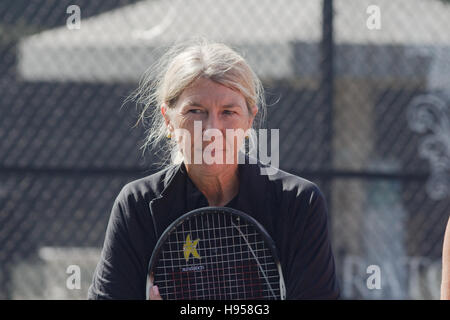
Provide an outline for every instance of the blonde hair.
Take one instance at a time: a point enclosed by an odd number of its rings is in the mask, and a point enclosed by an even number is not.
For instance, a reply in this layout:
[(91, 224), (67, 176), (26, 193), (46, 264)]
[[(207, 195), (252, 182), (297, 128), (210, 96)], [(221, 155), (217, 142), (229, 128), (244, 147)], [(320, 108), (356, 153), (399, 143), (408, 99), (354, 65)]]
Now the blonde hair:
[(211, 43), (202, 39), (174, 46), (167, 51), (158, 62), (146, 71), (137, 88), (127, 100), (135, 100), (137, 104), (143, 106), (136, 124), (142, 121), (144, 126), (148, 126), (144, 143), (141, 147), (144, 153), (147, 148), (151, 148), (157, 153), (163, 152), (162, 157), (164, 163), (171, 158), (173, 163), (180, 161), (179, 153), (176, 144), (166, 137), (168, 132), (160, 108), (165, 103), (170, 109), (174, 107), (182, 92), (196, 80), (201, 77), (209, 79), (239, 92), (244, 96), (249, 110), (254, 105), (258, 106), (258, 113), (253, 122), (253, 128), (258, 129), (265, 118), (266, 108), (262, 83), (242, 56), (230, 47), (222, 43)]

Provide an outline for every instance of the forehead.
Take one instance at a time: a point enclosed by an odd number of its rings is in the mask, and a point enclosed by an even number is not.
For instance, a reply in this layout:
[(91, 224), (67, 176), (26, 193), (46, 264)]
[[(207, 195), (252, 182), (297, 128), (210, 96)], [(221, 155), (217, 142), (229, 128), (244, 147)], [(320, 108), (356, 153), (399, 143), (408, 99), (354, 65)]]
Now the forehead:
[(184, 90), (179, 99), (179, 105), (185, 105), (191, 103), (199, 103), (199, 104), (212, 106), (228, 104), (233, 104), (245, 106), (245, 98), (241, 93), (211, 80), (203, 78), (199, 78), (192, 83), (189, 87)]

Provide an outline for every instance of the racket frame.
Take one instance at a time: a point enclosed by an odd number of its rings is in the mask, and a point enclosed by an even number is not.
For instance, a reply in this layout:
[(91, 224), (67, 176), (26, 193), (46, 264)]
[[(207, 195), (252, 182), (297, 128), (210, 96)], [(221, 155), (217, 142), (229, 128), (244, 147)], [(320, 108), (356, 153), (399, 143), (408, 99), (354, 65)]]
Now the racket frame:
[(146, 299), (149, 300), (149, 291), (152, 284), (151, 276), (158, 260), (159, 254), (163, 247), (167, 239), (176, 228), (187, 220), (195, 217), (199, 215), (213, 213), (218, 211), (222, 212), (226, 212), (243, 219), (245, 221), (249, 224), (254, 226), (260, 234), (271, 253), (278, 271), (280, 280), (279, 279), (280, 291), (280, 300), (286, 300), (286, 290), (281, 264), (275, 243), (273, 239), (262, 225), (253, 217), (239, 210), (228, 207), (221, 207), (211, 206), (209, 207), (203, 207), (192, 210), (179, 217), (168, 226), (159, 238), (152, 253), (148, 266), (147, 280), (146, 285)]

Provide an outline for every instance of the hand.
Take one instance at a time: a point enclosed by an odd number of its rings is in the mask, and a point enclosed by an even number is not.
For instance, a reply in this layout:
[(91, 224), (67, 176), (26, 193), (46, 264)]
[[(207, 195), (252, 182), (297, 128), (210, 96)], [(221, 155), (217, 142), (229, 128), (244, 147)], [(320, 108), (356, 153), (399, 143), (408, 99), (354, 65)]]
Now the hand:
[(159, 292), (158, 287), (154, 285), (155, 286), (151, 286), (149, 290), (150, 290), (149, 295), (150, 300), (162, 300), (162, 299)]
[(154, 278), (152, 273), (150, 276), (149, 299), (152, 300), (163, 300), (160, 295), (158, 287), (155, 285), (153, 285), (153, 282)]

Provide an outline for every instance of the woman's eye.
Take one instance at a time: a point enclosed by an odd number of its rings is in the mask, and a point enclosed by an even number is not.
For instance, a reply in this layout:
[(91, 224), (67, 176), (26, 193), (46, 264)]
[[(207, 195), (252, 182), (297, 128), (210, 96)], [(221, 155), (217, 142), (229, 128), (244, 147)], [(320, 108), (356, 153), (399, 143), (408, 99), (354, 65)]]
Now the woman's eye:
[(224, 114), (226, 115), (230, 115), (234, 114), (234, 112), (229, 110), (224, 110)]

